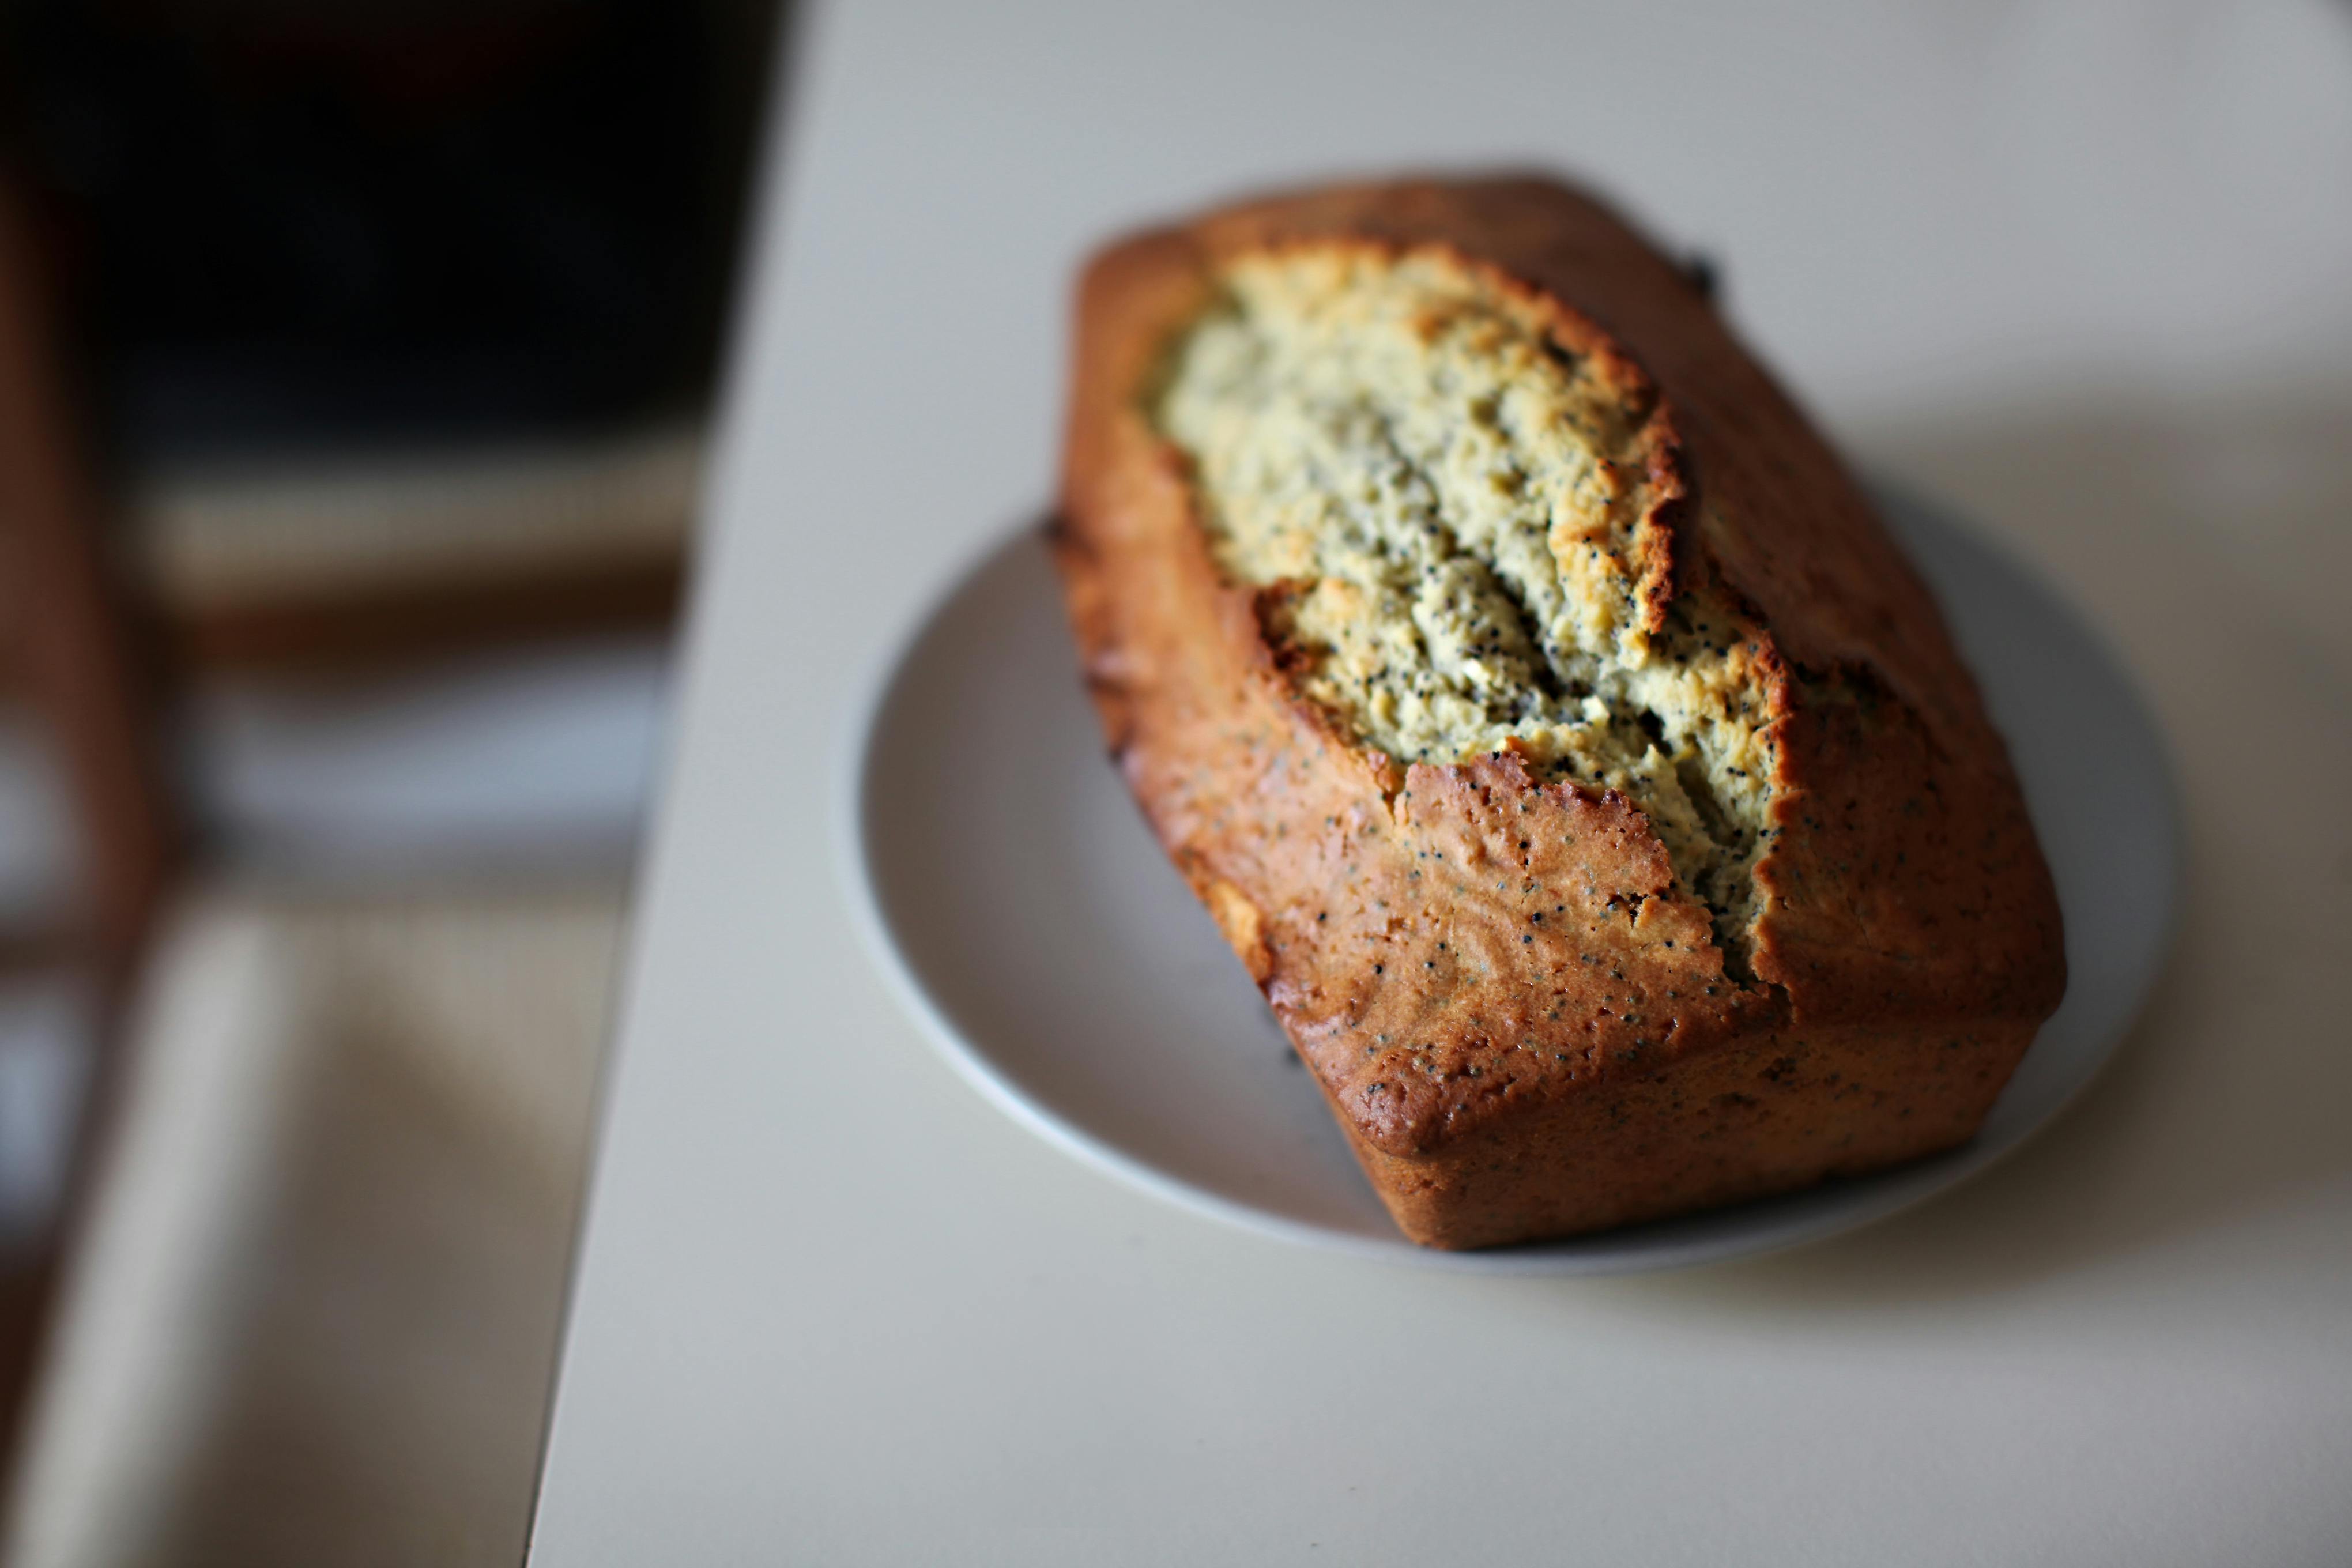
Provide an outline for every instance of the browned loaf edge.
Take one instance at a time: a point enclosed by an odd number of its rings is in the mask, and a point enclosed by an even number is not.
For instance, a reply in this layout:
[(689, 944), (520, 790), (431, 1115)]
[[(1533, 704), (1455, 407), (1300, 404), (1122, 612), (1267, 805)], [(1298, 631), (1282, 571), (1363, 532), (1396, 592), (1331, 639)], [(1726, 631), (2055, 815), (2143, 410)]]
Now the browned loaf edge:
[[(2065, 985), (2059, 909), (2012, 771), (1930, 597), (1832, 453), (1682, 273), (1601, 205), (1552, 181), (1517, 177), (1354, 186), (1254, 202), (1110, 247), (1085, 272), (1055, 548), (1087, 682), (1115, 759), (1171, 858), (1216, 918), (1306, 1061), (1399, 1226), (1426, 1246), (1475, 1247), (1612, 1226), (1865, 1172), (1969, 1139)], [(1538, 300), (1561, 349), (1601, 361), (1643, 423), (1648, 500), (1634, 537), (1645, 616), (1705, 574), (1762, 625), (1777, 835), (1757, 868), (1750, 984), (1728, 974), (1705, 908), (1679, 891), (1661, 841), (1623, 795), (1534, 781), (1513, 755), (1400, 769), (1297, 693), (1265, 631), (1258, 594), (1222, 574), (1199, 521), (1188, 459), (1152, 428), (1139, 390), (1171, 342), (1205, 308), (1221, 262), (1258, 248), (1327, 242), (1393, 248), (1438, 247)]]

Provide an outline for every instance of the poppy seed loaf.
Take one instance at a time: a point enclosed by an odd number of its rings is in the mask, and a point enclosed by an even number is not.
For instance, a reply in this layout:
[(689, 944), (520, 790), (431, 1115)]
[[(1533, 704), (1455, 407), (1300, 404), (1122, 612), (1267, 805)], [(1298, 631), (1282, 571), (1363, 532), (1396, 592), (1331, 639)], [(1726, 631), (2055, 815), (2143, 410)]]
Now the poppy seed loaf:
[(2064, 986), (2057, 904), (2004, 752), (1924, 590), (1826, 447), (1679, 272), (1596, 203), (1548, 181), (1505, 179), (1335, 189), (1239, 206), (1108, 249), (1087, 272), (1056, 549), (1089, 685), (1116, 758), (1155, 830), (1267, 996), (1401, 1227), (1424, 1245), (1472, 1247), (1567, 1234), (1784, 1190), (1947, 1149), (1970, 1136)]

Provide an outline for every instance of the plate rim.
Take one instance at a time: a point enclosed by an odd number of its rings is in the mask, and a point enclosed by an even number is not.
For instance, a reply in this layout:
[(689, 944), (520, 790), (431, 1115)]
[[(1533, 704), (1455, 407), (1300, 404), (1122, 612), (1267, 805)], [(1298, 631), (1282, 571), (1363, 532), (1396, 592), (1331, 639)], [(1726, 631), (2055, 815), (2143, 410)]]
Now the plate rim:
[[(988, 1103), (1042, 1141), (1132, 1189), (1196, 1215), (1263, 1237), (1395, 1265), (1464, 1273), (1594, 1277), (1656, 1272), (1753, 1258), (1816, 1243), (1881, 1223), (1962, 1184), (2032, 1142), (2064, 1116), (2107, 1070), (2146, 1012), (2154, 984), (2179, 936), (2184, 871), (2182, 796), (2168, 737), (2133, 668), (2105, 632), (2040, 566), (1954, 510), (1881, 476), (1868, 475), (1861, 485), (1914, 572), (1927, 580), (1902, 530), (1885, 518), (1908, 512), (1959, 535), (2056, 605), (2095, 651), (2142, 728), (2156, 742), (2152, 794), (2162, 821), (2161, 912), (2138, 971), (2130, 976), (2132, 1001), (2083, 1071), (2037, 1117), (2001, 1142), (1975, 1139), (1957, 1149), (1843, 1182), (1848, 1200), (1771, 1224), (1700, 1231), (1678, 1246), (1668, 1237), (1636, 1249), (1622, 1245), (1652, 1226), (1670, 1227), (1693, 1218), (1737, 1216), (1742, 1204), (1582, 1235), (1494, 1249), (1454, 1251), (1419, 1247), (1402, 1235), (1376, 1237), (1338, 1230), (1213, 1193), (1152, 1165), (1034, 1100), (954, 1023), (898, 942), (870, 863), (867, 777), (889, 699), (925, 634), (982, 571), (1025, 540), (1041, 549), (1054, 513), (1047, 508), (1013, 526), (988, 531), (909, 600), (865, 662), (843, 716), (836, 773), (835, 863), (858, 942), (932, 1051)], [(1759, 1209), (1797, 1194), (1754, 1199)]]

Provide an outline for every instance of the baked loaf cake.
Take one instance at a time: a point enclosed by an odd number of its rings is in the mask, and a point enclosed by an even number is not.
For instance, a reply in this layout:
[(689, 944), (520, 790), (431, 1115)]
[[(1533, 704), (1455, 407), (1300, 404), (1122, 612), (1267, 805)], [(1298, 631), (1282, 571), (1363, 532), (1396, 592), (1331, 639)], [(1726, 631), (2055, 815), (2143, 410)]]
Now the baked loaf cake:
[(1595, 201), (1548, 180), (1502, 178), (1332, 189), (1240, 205), (1113, 246), (1086, 271), (1055, 550), (1089, 687), (1116, 761), (1160, 839), (1268, 999), (1398, 1224), (1417, 1243), (1469, 1248), (1580, 1232), (1781, 1191), (1917, 1157), (1969, 1139), (2064, 987), (2060, 911), (2011, 766), (1929, 596), (1826, 445), (1733, 337), (1695, 284)]

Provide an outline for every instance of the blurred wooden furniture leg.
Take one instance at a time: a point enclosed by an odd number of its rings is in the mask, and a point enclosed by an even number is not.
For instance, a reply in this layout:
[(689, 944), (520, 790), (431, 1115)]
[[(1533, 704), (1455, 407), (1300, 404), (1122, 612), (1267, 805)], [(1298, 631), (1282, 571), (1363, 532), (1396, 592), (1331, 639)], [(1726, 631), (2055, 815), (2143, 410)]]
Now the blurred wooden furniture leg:
[(27, 1382), (45, 1326), (62, 1239), (70, 1232), (109, 1098), (115, 1020), (173, 865), (174, 836), (125, 619), (110, 584), (102, 508), (67, 396), (43, 278), (20, 187), (0, 167), (0, 616), (12, 630), (4, 645), (14, 668), (5, 684), (38, 719), (68, 781), (84, 841), (85, 882), (72, 935), (101, 997), (97, 1055), (83, 1094), (61, 1212), (25, 1261), (0, 1287), (0, 1466), (14, 1461)]

